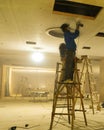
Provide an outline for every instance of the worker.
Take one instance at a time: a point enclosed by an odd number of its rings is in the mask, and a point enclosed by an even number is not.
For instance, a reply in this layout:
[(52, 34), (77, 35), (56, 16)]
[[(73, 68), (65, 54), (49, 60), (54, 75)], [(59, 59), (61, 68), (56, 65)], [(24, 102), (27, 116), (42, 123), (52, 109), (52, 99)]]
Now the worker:
[(75, 64), (76, 51), (77, 47), (75, 40), (79, 35), (80, 31), (79, 33), (79, 27), (80, 27), (84, 26), (79, 22), (76, 23), (76, 28), (74, 32), (72, 32), (70, 27), (69, 24), (65, 23), (60, 26), (62, 27), (60, 27), (64, 34), (64, 39), (66, 47), (65, 57), (64, 68), (65, 73), (63, 78), (62, 81), (69, 82), (73, 82), (73, 76)]

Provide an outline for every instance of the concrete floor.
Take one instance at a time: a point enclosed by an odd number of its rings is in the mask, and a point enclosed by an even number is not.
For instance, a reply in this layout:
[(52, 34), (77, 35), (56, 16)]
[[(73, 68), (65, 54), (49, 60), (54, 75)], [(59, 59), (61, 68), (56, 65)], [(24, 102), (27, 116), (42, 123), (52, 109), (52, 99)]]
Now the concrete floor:
[[(12, 125), (13, 126), (17, 126), (16, 130), (22, 130), (26, 129), (35, 130), (49, 130), (51, 115), (52, 107), (52, 103), (51, 101), (43, 102), (33, 102), (32, 100), (28, 99), (21, 99), (23, 98), (18, 99), (14, 99), (8, 98), (10, 99), (0, 99), (0, 130), (11, 130)], [(104, 108), (102, 108), (101, 111), (95, 111), (95, 113), (93, 116), (92, 111), (93, 110), (87, 109), (86, 115), (88, 124), (88, 126), (85, 126), (85, 122), (84, 121), (82, 112), (77, 112), (76, 114), (76, 118), (74, 122), (74, 130), (104, 130)], [(70, 125), (69, 127), (58, 124), (60, 123), (55, 123), (52, 130), (71, 130)], [(65, 122), (67, 126), (67, 117), (64, 122)], [(24, 124), (29, 124), (29, 126), (27, 127), (24, 126), (26, 125)], [(24, 129), (21, 127), (26, 127)], [(20, 128), (18, 128), (19, 126)]]

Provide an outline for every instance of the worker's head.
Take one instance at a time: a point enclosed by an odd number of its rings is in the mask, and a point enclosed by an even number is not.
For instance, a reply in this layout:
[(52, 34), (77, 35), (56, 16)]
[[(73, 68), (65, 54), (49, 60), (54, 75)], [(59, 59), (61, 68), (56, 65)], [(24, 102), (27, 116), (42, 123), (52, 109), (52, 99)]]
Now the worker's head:
[(69, 26), (69, 24), (65, 23), (60, 26), (62, 27), (60, 27), (63, 32), (65, 32)]

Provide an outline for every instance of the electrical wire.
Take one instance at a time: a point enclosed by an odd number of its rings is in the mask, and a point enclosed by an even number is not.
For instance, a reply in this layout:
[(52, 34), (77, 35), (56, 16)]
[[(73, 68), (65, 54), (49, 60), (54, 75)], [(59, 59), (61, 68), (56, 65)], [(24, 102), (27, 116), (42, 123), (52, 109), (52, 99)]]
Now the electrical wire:
[(37, 125), (29, 127), (28, 128), (29, 124), (25, 124), (25, 127), (19, 126), (13, 126), (8, 129), (11, 130), (16, 130), (16, 128), (29, 129), (40, 126), (41, 125)]

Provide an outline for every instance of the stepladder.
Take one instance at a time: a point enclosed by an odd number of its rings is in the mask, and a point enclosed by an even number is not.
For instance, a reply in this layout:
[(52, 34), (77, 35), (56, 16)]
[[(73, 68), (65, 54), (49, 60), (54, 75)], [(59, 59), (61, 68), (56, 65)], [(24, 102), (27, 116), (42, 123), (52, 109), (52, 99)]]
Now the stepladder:
[[(53, 130), (56, 125), (56, 124), (60, 124), (61, 125), (66, 126), (71, 130), (75, 129), (74, 128), (74, 121), (76, 118), (76, 111), (82, 112), (83, 114), (85, 125), (87, 125), (87, 121), (84, 107), (83, 99), (83, 95), (82, 95), (80, 86), (79, 77), (77, 71), (77, 70), (75, 67), (74, 78), (75, 80), (73, 82), (69, 82), (65, 83), (66, 82), (61, 82), (60, 77), (61, 77), (63, 73), (62, 72), (63, 64), (61, 63), (57, 63), (56, 69), (56, 73), (55, 84), (53, 98), (53, 103), (51, 117), (51, 121), (49, 130)], [(80, 109), (76, 108), (77, 99), (78, 100), (80, 100), (81, 106), (81, 108)]]
[(81, 81), (83, 88), (82, 86), (83, 95), (87, 98), (85, 99), (90, 99), (90, 103), (89, 108), (92, 109), (92, 112), (94, 115), (95, 111), (95, 106), (96, 108), (96, 109), (100, 111), (101, 110), (100, 103), (100, 96), (98, 92), (97, 91), (96, 86), (96, 82), (94, 76), (93, 69), (91, 61), (88, 57), (87, 55), (83, 55), (82, 58), (82, 68), (79, 78), (80, 76), (80, 83)]

